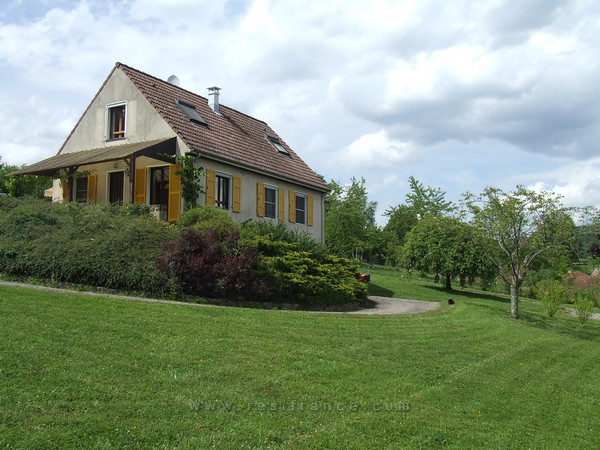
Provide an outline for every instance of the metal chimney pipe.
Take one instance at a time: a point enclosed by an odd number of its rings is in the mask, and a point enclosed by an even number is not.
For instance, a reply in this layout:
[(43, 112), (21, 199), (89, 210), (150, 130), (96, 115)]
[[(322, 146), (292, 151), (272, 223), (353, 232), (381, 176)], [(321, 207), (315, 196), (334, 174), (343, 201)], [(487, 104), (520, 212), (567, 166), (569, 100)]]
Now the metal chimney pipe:
[(216, 114), (221, 115), (219, 105), (219, 94), (220, 88), (216, 86), (213, 86), (208, 88), (209, 94), (208, 102), (209, 106)]

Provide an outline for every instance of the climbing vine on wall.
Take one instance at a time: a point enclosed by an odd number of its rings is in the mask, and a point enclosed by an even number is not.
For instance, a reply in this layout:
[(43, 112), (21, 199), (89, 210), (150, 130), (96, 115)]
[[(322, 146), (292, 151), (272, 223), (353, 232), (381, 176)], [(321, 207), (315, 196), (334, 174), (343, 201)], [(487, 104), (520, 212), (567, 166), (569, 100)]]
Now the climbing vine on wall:
[(204, 191), (200, 183), (200, 180), (204, 173), (203, 169), (195, 166), (196, 155), (186, 154), (177, 157), (177, 162), (182, 165), (179, 173), (181, 180), (182, 197), (185, 201), (186, 209), (191, 209), (197, 206), (198, 196), (204, 192)]

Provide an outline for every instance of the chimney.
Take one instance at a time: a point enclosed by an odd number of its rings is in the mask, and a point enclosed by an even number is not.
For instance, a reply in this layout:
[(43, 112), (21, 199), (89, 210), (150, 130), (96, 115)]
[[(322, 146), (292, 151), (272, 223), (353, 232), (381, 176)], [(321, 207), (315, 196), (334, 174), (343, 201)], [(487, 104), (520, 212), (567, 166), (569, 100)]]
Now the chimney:
[(220, 88), (215, 86), (208, 88), (209, 93), (209, 97), (208, 102), (209, 106), (216, 114), (221, 115), (219, 107), (219, 94)]

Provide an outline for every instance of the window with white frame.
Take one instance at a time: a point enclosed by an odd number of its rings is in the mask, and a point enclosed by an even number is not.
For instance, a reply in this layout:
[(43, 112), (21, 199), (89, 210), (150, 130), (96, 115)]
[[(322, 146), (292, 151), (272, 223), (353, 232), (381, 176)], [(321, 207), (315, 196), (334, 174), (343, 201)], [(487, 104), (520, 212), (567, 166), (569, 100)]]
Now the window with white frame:
[(296, 210), (295, 208), (296, 218), (295, 222), (301, 224), (306, 224), (306, 195), (298, 193), (296, 193), (296, 198), (295, 202)]
[(121, 103), (109, 104), (106, 108), (106, 139), (109, 140), (124, 139), (126, 136), (126, 102), (119, 102)]
[(277, 217), (277, 188), (270, 186), (265, 186), (265, 217), (276, 219)]
[(217, 173), (215, 183), (216, 181), (215, 204), (216, 206), (226, 210), (230, 209), (231, 176)]

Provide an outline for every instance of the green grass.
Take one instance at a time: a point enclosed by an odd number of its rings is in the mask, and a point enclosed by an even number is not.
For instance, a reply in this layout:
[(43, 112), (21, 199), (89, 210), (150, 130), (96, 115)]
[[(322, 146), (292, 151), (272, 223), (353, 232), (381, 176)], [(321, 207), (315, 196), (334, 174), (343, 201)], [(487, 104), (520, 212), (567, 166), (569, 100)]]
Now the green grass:
[[(583, 327), (575, 318), (560, 314), (547, 320), (539, 303), (522, 301), (522, 321), (511, 321), (506, 297), (475, 292), (452, 293), (456, 306), (443, 305), (437, 311), (417, 316), (364, 316), (157, 304), (61, 294), (0, 285), (0, 448), (202, 448), (237, 449), (562, 448), (599, 448), (600, 440), (595, 421), (600, 402), (600, 322), (591, 320)], [(396, 272), (379, 269), (373, 273), (371, 290), (407, 298), (445, 300), (449, 294), (428, 282), (399, 277)]]

